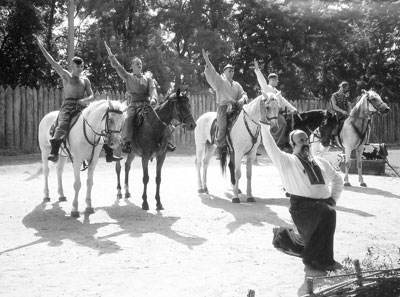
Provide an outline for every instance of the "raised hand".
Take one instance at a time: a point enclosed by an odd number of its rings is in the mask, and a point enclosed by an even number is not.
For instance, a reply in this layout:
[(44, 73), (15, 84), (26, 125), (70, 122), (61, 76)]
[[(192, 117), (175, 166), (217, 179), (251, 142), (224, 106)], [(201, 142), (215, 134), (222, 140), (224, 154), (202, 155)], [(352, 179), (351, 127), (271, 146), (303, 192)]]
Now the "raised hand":
[(254, 63), (255, 71), (256, 71), (260, 70), (259, 67), (258, 63), (256, 59), (254, 59)]
[(209, 53), (207, 52), (203, 49), (202, 48), (202, 53), (203, 57), (206, 62), (206, 63), (210, 63), (209, 57)]

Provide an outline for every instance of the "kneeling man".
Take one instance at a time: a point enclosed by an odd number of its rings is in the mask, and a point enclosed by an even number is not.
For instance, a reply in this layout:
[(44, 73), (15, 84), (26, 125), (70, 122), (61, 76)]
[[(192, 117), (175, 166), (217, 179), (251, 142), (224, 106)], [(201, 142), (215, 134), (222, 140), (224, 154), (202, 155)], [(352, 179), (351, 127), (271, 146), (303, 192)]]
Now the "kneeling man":
[[(290, 133), (289, 142), (293, 149), (292, 154), (281, 151), (277, 146), (270, 132), (270, 124), (261, 120), (262, 141), (265, 148), (272, 161), (278, 170), (284, 187), (290, 194), (290, 213), (299, 235), (287, 228), (274, 228), (274, 245), (281, 248), (285, 251), (285, 247), (293, 247), (306, 265), (319, 270), (334, 270), (340, 268), (340, 264), (334, 260), (334, 236), (336, 225), (336, 212), (334, 208), (343, 188), (343, 177), (331, 165), (328, 161), (319, 157), (311, 157), (308, 135), (303, 130), (295, 130)], [(292, 250), (289, 254), (296, 255)]]

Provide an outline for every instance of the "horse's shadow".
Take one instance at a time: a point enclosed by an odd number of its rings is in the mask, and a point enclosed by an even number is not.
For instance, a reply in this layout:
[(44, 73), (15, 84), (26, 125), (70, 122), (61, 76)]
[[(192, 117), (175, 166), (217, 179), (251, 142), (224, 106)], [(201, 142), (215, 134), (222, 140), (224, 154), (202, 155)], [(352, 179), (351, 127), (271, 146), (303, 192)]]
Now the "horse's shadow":
[[(222, 209), (233, 215), (234, 221), (228, 223), (227, 227), (230, 231), (231, 234), (241, 226), (247, 224), (251, 224), (254, 226), (261, 227), (264, 223), (277, 226), (293, 227), (292, 225), (279, 217), (277, 213), (271, 210), (267, 205), (275, 205), (289, 207), (289, 202), (285, 199), (281, 199), (275, 198), (267, 199), (255, 198), (257, 202), (251, 203), (243, 202), (239, 204), (233, 203), (229, 200), (210, 194), (199, 194), (202, 203), (210, 207), (215, 208)], [(266, 206), (262, 212), (259, 211), (260, 205)], [(231, 194), (227, 194), (228, 197)]]
[(378, 195), (390, 198), (395, 198), (399, 199), (400, 197), (400, 195), (393, 194), (392, 192), (387, 191), (379, 189), (367, 187), (357, 187), (351, 186), (349, 187), (345, 187), (346, 191), (350, 191), (352, 192), (365, 194), (372, 195)]
[(185, 234), (182, 232), (174, 231), (172, 227), (180, 218), (172, 216), (165, 216), (159, 211), (155, 214), (150, 213), (143, 210), (126, 199), (124, 199), (125, 205), (119, 205), (120, 203), (118, 199), (112, 206), (106, 207), (101, 207), (100, 209), (104, 210), (118, 225), (122, 230), (100, 238), (106, 239), (126, 234), (133, 237), (140, 237), (144, 234), (149, 233), (157, 233), (173, 240), (187, 246), (190, 250), (194, 247), (203, 244), (207, 239), (191, 234)]
[(46, 209), (46, 204), (42, 203), (38, 205), (28, 214), (23, 218), (22, 222), (25, 227), (29, 229), (33, 229), (37, 231), (35, 236), (40, 238), (29, 243), (2, 251), (0, 251), (0, 254), (36, 245), (37, 244), (48, 243), (48, 246), (56, 247), (62, 245), (64, 240), (70, 240), (80, 245), (88, 247), (99, 252), (99, 254), (114, 253), (121, 250), (120, 246), (113, 241), (100, 239), (95, 237), (98, 229), (110, 224), (111, 223), (98, 223), (90, 224), (88, 215), (85, 215), (83, 222), (72, 218), (66, 215), (65, 211), (60, 207), (58, 202), (52, 204), (50, 209)]

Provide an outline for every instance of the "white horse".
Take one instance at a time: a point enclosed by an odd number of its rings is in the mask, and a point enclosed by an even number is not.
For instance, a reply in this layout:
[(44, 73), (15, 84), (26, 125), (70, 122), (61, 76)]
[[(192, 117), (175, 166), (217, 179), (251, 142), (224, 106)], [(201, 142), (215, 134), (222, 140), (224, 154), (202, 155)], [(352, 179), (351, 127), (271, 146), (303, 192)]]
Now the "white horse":
[[(360, 186), (366, 187), (367, 186), (363, 179), (362, 172), (362, 162), (361, 158), (364, 150), (364, 146), (368, 138), (371, 117), (377, 113), (382, 114), (386, 114), (391, 110), (388, 106), (375, 91), (370, 90), (368, 91), (363, 90), (363, 93), (360, 99), (352, 109), (349, 116), (345, 121), (341, 130), (340, 131), (339, 136), (336, 136), (336, 143), (338, 143), (344, 151), (345, 157), (345, 176), (344, 178), (345, 186), (352, 186), (349, 182), (348, 174), (351, 163), (350, 155), (353, 150), (356, 150), (357, 167)], [(315, 131), (310, 137), (311, 149), (312, 154), (323, 156), (329, 151), (329, 146), (323, 147), (320, 142), (321, 136), (325, 133), (329, 133), (332, 129), (332, 125), (328, 123), (326, 127), (321, 127), (319, 131)]]
[[(230, 160), (229, 166), (234, 195), (232, 201), (234, 203), (240, 203), (239, 195), (239, 181), (241, 177), (241, 160), (246, 155), (247, 183), (247, 202), (255, 202), (252, 192), (251, 184), (252, 166), (257, 150), (261, 140), (259, 119), (265, 118), (271, 122), (272, 129), (278, 129), (278, 123), (277, 118), (279, 111), (279, 105), (275, 94), (271, 93), (265, 94), (263, 93), (248, 104), (243, 106), (243, 108), (232, 127), (228, 138)], [(196, 154), (196, 163), (198, 186), (198, 193), (208, 193), (207, 180), (207, 169), (216, 147), (212, 138), (211, 131), (213, 123), (216, 119), (216, 112), (207, 112), (198, 118), (196, 122), (195, 134)], [(226, 156), (221, 158), (221, 167), (224, 172), (226, 161)]]
[[(63, 190), (62, 177), (63, 169), (66, 161), (70, 154), (72, 160), (74, 173), (74, 186), (75, 194), (72, 206), (71, 217), (79, 217), (78, 204), (78, 197), (81, 186), (80, 173), (80, 168), (84, 161), (88, 162), (86, 201), (87, 207), (85, 213), (88, 214), (94, 213), (91, 202), (91, 191), (93, 184), (93, 173), (99, 158), (100, 152), (104, 143), (108, 143), (111, 148), (115, 148), (119, 145), (121, 136), (120, 132), (124, 123), (125, 118), (123, 112), (127, 107), (118, 101), (103, 100), (92, 102), (88, 107), (84, 109), (72, 126), (66, 139), (66, 147), (61, 148), (61, 152), (57, 164), (57, 173), (59, 201), (66, 201)], [(49, 192), (48, 179), (49, 172), (48, 159), (51, 150), (49, 129), (56, 120), (59, 111), (53, 111), (44, 116), (39, 125), (38, 139), (42, 157), (42, 162), (44, 178), (44, 202), (50, 202)]]

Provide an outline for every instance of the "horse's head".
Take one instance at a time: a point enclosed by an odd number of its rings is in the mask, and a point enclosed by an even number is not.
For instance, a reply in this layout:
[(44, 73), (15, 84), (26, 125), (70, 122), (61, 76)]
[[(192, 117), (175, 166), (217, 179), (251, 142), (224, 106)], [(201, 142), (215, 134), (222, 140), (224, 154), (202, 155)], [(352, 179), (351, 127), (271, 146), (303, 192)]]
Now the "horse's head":
[(191, 106), (189, 100), (187, 96), (187, 89), (183, 92), (181, 92), (179, 88), (176, 93), (170, 96), (168, 99), (174, 102), (174, 105), (173, 118), (183, 124), (190, 131), (194, 130), (196, 126), (193, 116), (191, 112)]
[(371, 112), (377, 112), (381, 114), (386, 114), (390, 112), (390, 109), (386, 103), (381, 99), (380, 95), (375, 92), (376, 91), (371, 90), (367, 91), (363, 90), (362, 91), (363, 94), (361, 99), (365, 99), (367, 101), (368, 105), (368, 110)]
[(105, 141), (111, 148), (115, 148), (119, 145), (121, 138), (121, 131), (124, 124), (125, 118), (124, 111), (126, 110), (126, 106), (118, 101), (112, 101), (107, 98), (107, 107), (105, 112), (101, 120), (105, 120), (104, 130), (102, 132)]
[(262, 120), (270, 122), (271, 128), (270, 128), (272, 133), (276, 132), (279, 127), (278, 124), (278, 120), (279, 108), (280, 108), (278, 99), (275, 93), (266, 93), (262, 92), (262, 96), (260, 101), (261, 105), (260, 104), (261, 120)]

